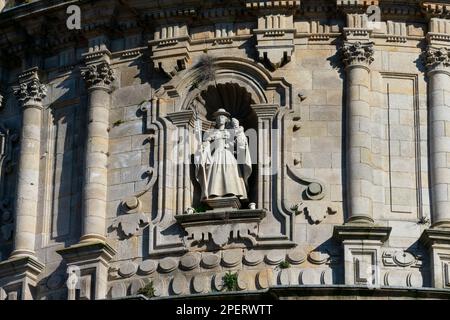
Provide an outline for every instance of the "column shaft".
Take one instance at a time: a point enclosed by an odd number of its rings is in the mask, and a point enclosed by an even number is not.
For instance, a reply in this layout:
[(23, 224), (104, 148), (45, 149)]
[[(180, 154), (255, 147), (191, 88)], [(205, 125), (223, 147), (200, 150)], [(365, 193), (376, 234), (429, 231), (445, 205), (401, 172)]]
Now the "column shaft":
[(450, 73), (439, 70), (435, 70), (429, 73), (429, 102), (430, 118), (429, 122), (430, 126), (430, 135), (429, 139), (430, 151), (430, 169), (432, 212), (432, 222), (434, 226), (450, 225), (450, 168), (448, 164), (450, 160)]
[(18, 171), (18, 178), (16, 204), (15, 238), (13, 256), (23, 256), (34, 255), (35, 249), (36, 226), (38, 201), (39, 181), (40, 139), (41, 130), (42, 106), (38, 104), (34, 105), (25, 106), (23, 112), (23, 119), (21, 135), (20, 156)]
[(101, 240), (105, 240), (106, 224), (107, 181), (108, 143), (109, 109), (110, 99), (109, 92), (103, 88), (93, 87), (89, 91), (88, 118), (87, 136), (85, 154), (84, 187), (83, 189), (84, 209), (83, 234), (81, 240), (86, 241), (96, 239)]

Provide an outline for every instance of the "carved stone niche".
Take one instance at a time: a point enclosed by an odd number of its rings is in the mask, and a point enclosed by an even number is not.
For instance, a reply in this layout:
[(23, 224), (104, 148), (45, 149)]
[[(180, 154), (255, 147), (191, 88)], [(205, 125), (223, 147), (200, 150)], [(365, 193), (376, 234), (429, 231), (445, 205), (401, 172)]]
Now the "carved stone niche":
[[(241, 205), (242, 210), (265, 210), (265, 217), (257, 217), (260, 221), (254, 237), (256, 242), (255, 246), (286, 248), (295, 246), (295, 213), (290, 209), (285, 182), (287, 166), (285, 151), (289, 150), (290, 140), (287, 133), (286, 115), (292, 112), (292, 87), (285, 79), (273, 77), (267, 69), (250, 59), (231, 57), (216, 57), (212, 62), (215, 72), (215, 81), (204, 81), (201, 70), (196, 67), (190, 68), (175, 76), (157, 92), (144, 111), (145, 131), (154, 135), (154, 145), (159, 147), (155, 150), (153, 162), (158, 176), (158, 183), (153, 200), (157, 208), (150, 227), (149, 255), (187, 252), (191, 243), (183, 242), (184, 223), (178, 223), (178, 216), (193, 214), (197, 210), (196, 216), (207, 215), (210, 208), (202, 208), (201, 193), (201, 186), (196, 179), (194, 158), (199, 139), (196, 134), (196, 127), (200, 127), (204, 133), (213, 125), (213, 114), (220, 108), (224, 109), (244, 127), (245, 131), (253, 130), (256, 139), (249, 142), (253, 167), (248, 183), (248, 200)], [(247, 228), (246, 237), (250, 229), (252, 233), (256, 222), (253, 217), (243, 226), (241, 220), (239, 229)], [(211, 217), (198, 224), (215, 223), (216, 219)], [(314, 194), (317, 188), (310, 188)], [(227, 229), (232, 224), (226, 223)], [(221, 211), (232, 211), (227, 208)], [(232, 234), (231, 243), (235, 240)]]
[(250, 241), (252, 245), (256, 245), (257, 241), (258, 229), (260, 221), (266, 216), (266, 210), (247, 210), (214, 211), (203, 213), (196, 213), (176, 216), (176, 219), (187, 233), (187, 236), (184, 238), (189, 247), (212, 241), (217, 247), (224, 247), (228, 242), (239, 241)]
[(173, 77), (174, 75), (182, 70), (186, 69), (186, 64), (190, 58), (189, 51), (190, 42), (191, 40), (186, 23), (182, 22), (178, 23), (158, 26), (154, 34), (154, 40), (150, 40), (148, 44), (152, 52), (152, 58), (155, 68), (165, 73), (170, 77)]

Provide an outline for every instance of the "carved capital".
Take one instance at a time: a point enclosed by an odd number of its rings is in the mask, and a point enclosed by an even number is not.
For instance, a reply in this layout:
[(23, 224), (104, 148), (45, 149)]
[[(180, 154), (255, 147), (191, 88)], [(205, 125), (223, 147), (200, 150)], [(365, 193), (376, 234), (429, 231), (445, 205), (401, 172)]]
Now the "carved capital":
[(343, 62), (347, 68), (349, 66), (358, 65), (369, 66), (374, 60), (373, 56), (374, 54), (373, 43), (371, 42), (367, 43), (355, 42), (354, 43), (346, 42), (341, 49)]
[(101, 63), (87, 65), (86, 67), (81, 70), (81, 74), (85, 81), (86, 85), (88, 89), (99, 88), (103, 88), (109, 90), (111, 89), (111, 85), (115, 78), (113, 71), (110, 66), (109, 62), (99, 62)]
[(439, 48), (429, 47), (426, 53), (426, 65), (429, 71), (435, 70), (438, 69), (442, 69), (450, 67), (450, 52), (447, 48), (441, 47), (443, 48)]
[(47, 93), (47, 89), (45, 85), (41, 83), (38, 74), (38, 68), (34, 68), (30, 70), (23, 73), (19, 76), (19, 86), (15, 88), (14, 93), (18, 100), (24, 104), (24, 105), (32, 103), (40, 103), (46, 97)]

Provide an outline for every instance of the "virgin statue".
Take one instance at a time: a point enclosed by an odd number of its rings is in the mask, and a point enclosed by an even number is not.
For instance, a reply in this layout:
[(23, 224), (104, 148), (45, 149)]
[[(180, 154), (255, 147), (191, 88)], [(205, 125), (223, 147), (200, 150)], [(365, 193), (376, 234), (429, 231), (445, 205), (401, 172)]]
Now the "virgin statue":
[(208, 200), (232, 197), (236, 198), (243, 202), (248, 201), (247, 188), (248, 179), (252, 171), (252, 166), (248, 144), (245, 134), (237, 119), (230, 120), (230, 115), (225, 109), (220, 109), (213, 114), (215, 121), (215, 127), (205, 133), (202, 145), (196, 156), (196, 176), (202, 190), (202, 201), (211, 204)]

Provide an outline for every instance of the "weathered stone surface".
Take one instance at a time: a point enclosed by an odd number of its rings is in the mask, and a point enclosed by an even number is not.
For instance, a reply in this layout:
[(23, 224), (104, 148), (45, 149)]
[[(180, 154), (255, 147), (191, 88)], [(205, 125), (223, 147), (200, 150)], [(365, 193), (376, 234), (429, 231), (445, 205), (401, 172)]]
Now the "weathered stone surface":
[(247, 251), (244, 256), (243, 261), (246, 265), (251, 266), (255, 266), (262, 262), (264, 257), (262, 253), (258, 251)]
[(118, 271), (121, 276), (125, 278), (129, 277), (136, 273), (138, 266), (132, 262), (123, 262), (119, 267), (119, 271)]
[(120, 282), (113, 284), (110, 290), (111, 298), (118, 298), (125, 297), (127, 289), (124, 283)]
[(180, 267), (185, 270), (192, 270), (196, 268), (199, 264), (199, 260), (197, 255), (195, 254), (188, 254), (181, 258), (180, 263)]
[(174, 276), (171, 283), (171, 287), (174, 293), (174, 294), (178, 295), (185, 294), (188, 292), (188, 282), (186, 278), (183, 274), (178, 274)]
[[(85, 28), (78, 32), (82, 40), (74, 49), (69, 29), (36, 28), (36, 20), (65, 15), (64, 6), (48, 6), (45, 1), (9, 1), (17, 9), (0, 12), (0, 24), (6, 37), (0, 37), (0, 49), (5, 65), (0, 65), (0, 284), (0, 300), (77, 298), (88, 299), (123, 298), (153, 280), (156, 297), (222, 291), (224, 271), (238, 275), (238, 290), (270, 289), (275, 284), (300, 287), (341, 285), (374, 288), (374, 298), (380, 290), (413, 291), (419, 296), (445, 296), (450, 284), (450, 66), (450, 6), (429, 1), (400, 1), (374, 29), (360, 1), (235, 1), (231, 12), (218, 3), (212, 7), (198, 0), (189, 1), (190, 9), (171, 1), (127, 1), (127, 10), (151, 19), (153, 32), (121, 15), (109, 1), (79, 2)], [(66, 265), (69, 283), (79, 278), (80, 292), (64, 288)], [(114, 21), (122, 30), (104, 28), (102, 21)], [(384, 15), (393, 1), (378, 0)], [(28, 41), (23, 42), (23, 30), (34, 30)], [(214, 122), (219, 108), (225, 123)], [(41, 48), (45, 37), (45, 50), (38, 55), (31, 48)], [(237, 165), (239, 151), (244, 151), (245, 160)], [(222, 160), (232, 161), (232, 166), (223, 165)], [(438, 290), (420, 290), (425, 285)], [(17, 57), (27, 57), (22, 65)]]
[(283, 261), (285, 257), (285, 253), (281, 251), (272, 251), (268, 253), (265, 258), (266, 263), (272, 265), (277, 265), (282, 261)]
[(178, 261), (172, 258), (163, 258), (159, 263), (159, 267), (162, 272), (167, 273), (172, 271), (176, 269), (178, 265)]
[(150, 260), (145, 260), (139, 265), (139, 269), (140, 273), (145, 274), (143, 275), (148, 275), (152, 273), (156, 270), (157, 266), (157, 265), (154, 261)]
[(241, 262), (242, 256), (242, 250), (238, 250), (232, 250), (224, 251), (222, 255), (222, 262), (225, 267), (233, 267), (237, 266)]
[(209, 253), (205, 253), (207, 254), (203, 254), (202, 259), (202, 264), (204, 268), (210, 269), (216, 267), (220, 264), (221, 259), (219, 255), (217, 254)]
[(192, 282), (192, 288), (195, 293), (203, 293), (207, 292), (211, 285), (211, 280), (209, 277), (200, 275), (198, 276), (193, 277)]

